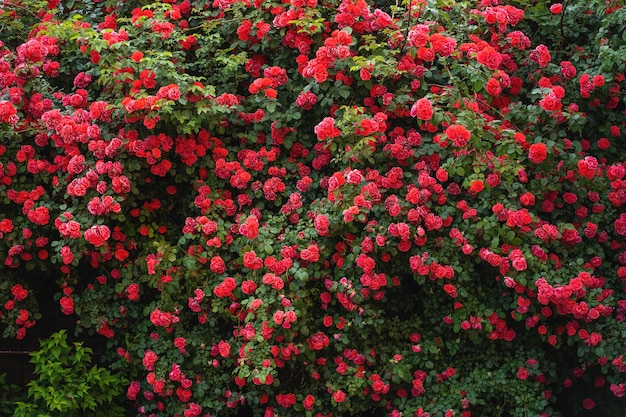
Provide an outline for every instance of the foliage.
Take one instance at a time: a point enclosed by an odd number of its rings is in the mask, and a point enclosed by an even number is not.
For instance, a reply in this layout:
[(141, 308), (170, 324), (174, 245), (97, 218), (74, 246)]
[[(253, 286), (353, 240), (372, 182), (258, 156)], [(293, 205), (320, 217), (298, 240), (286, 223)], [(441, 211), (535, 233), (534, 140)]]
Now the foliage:
[[(83, 1), (4, 2), (0, 16), (7, 37), (0, 46), (0, 241), (2, 321), (5, 337), (25, 338), (41, 318), (37, 302), (53, 296), (63, 314), (76, 319), (75, 334), (100, 335), (107, 342), (107, 368), (129, 379), (126, 394), (140, 416), (254, 415), (347, 416), (376, 412), (392, 416), (573, 415), (590, 410), (609, 415), (623, 413), (626, 327), (626, 176), (625, 115), (626, 11), (618, 2), (570, 0), (565, 3), (428, 0), (377, 3), (364, 0)], [(39, 282), (56, 282), (57, 294), (41, 293)]]
[(13, 414), (14, 417), (47, 416), (118, 416), (123, 415), (124, 410), (119, 401), (125, 381), (118, 375), (112, 374), (106, 369), (95, 365), (91, 367), (91, 358), (92, 350), (76, 342), (72, 348), (67, 342), (67, 333), (62, 330), (52, 335), (49, 339), (41, 341), (41, 349), (31, 354), (31, 361), (35, 366), (34, 372), (36, 376), (28, 385), (28, 402), (16, 402), (17, 406)]
[(0, 416), (4, 417), (8, 417), (13, 415), (13, 405), (16, 401), (21, 399), (21, 393), (20, 386), (14, 383), (10, 383), (7, 379), (7, 373), (2, 373), (0, 376)]

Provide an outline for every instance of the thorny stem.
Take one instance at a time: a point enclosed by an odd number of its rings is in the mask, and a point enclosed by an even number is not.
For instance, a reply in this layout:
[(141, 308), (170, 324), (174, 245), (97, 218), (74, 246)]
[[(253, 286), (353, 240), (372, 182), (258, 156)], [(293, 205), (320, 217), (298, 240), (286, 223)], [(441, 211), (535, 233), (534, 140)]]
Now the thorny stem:
[(402, 53), (407, 44), (409, 31), (412, 23), (412, 8), (413, 0), (410, 0), (407, 8), (408, 18), (408, 22), (406, 28), (402, 46), (399, 48), (399, 52)]
[(564, 18), (566, 10), (568, 4), (568, 0), (564, 0), (563, 5), (563, 9), (561, 13), (559, 25), (560, 26), (561, 38), (561, 42), (564, 42), (565, 38), (564, 27)]
[(14, 8), (26, 12), (41, 22), (43, 22), (42, 18), (38, 16), (34, 13), (23, 6), (22, 5), (10, 3), (9, 0), (4, 0), (2, 6), (2, 7), (9, 8)]

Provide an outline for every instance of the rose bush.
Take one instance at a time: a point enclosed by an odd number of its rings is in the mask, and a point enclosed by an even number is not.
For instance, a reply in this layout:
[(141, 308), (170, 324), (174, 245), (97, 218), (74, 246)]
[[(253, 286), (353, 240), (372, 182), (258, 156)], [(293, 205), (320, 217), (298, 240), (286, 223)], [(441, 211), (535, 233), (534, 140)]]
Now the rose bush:
[(42, 283), (56, 282), (58, 310), (75, 320), (77, 331), (106, 339), (108, 366), (131, 381), (125, 392), (136, 414), (152, 416), (271, 415), (346, 416), (377, 412), (388, 416), (575, 415), (592, 409), (595, 415), (617, 415), (624, 411), (626, 316), (626, 194), (625, 121), (626, 11), (617, 1), (573, 1), (549, 5), (541, 2), (449, 1), (368, 2), (364, 0), (239, 0), (142, 2), (6, 1), (0, 11), (4, 33), (0, 51), (0, 205), (1, 310), (4, 337), (26, 338), (41, 316), (37, 304), (51, 296)]

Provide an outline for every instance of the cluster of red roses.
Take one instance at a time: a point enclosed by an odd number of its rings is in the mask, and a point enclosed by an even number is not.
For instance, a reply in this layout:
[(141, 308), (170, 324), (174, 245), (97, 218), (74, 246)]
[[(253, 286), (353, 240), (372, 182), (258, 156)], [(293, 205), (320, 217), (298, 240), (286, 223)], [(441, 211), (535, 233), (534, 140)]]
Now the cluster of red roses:
[[(9, 333), (21, 339), (35, 322), (34, 302), (25, 273), (37, 268), (59, 281), (59, 310), (118, 346), (116, 361), (130, 373), (127, 395), (141, 415), (203, 416), (250, 405), (257, 414), (355, 415), (380, 406), (390, 415), (489, 414), (481, 397), (490, 398), (485, 363), (501, 366), (504, 377), (536, 413), (543, 413), (543, 400), (569, 386), (548, 370), (570, 366), (543, 351), (570, 348), (592, 372), (607, 375), (593, 387), (618, 399), (624, 396), (622, 356), (618, 349), (626, 319), (624, 242), (626, 231), (626, 172), (619, 139), (625, 126), (618, 117), (624, 75), (601, 73), (600, 67), (562, 54), (547, 38), (531, 38), (523, 17), (535, 12), (487, 0), (441, 8), (423, 0), (382, 10), (362, 0), (265, 2), (219, 0), (191, 6), (188, 0), (131, 9), (121, 1), (110, 11), (88, 2), (102, 21), (62, 20), (66, 9), (39, 11), (43, 19), (13, 48), (0, 43), (0, 129), (11, 137), (0, 146), (0, 206), (0, 256), (10, 278), (0, 288), (3, 305), (0, 316)], [(569, 20), (572, 5), (551, 6), (550, 12)], [(594, 401), (586, 397), (580, 406), (593, 409)], [(495, 347), (507, 351), (507, 359), (494, 354)], [(545, 12), (535, 19), (556, 18)], [(124, 338), (130, 328), (137, 337)]]

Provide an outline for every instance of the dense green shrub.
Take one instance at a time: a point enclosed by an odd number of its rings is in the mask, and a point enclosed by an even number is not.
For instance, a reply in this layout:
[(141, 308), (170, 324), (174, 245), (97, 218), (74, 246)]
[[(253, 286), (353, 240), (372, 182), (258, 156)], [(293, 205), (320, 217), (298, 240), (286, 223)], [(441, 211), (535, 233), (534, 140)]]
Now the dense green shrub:
[(48, 339), (42, 340), (40, 350), (32, 353), (31, 361), (34, 365), (34, 379), (28, 383), (28, 398), (23, 401), (17, 402), (13, 417), (50, 416), (69, 417), (104, 416), (119, 417), (124, 413), (122, 392), (125, 381), (121, 376), (112, 374), (105, 368), (91, 364), (92, 349), (75, 342), (72, 347), (67, 343), (67, 333), (63, 330), (54, 334)]
[[(42, 316), (37, 304), (53, 296), (64, 314), (75, 319), (76, 334), (101, 335), (107, 345), (106, 365), (130, 381), (125, 392), (138, 414), (153, 416), (259, 415), (352, 416), (375, 412), (392, 416), (521, 416), (594, 414), (619, 415), (624, 409), (626, 318), (626, 216), (625, 111), (626, 9), (611, 1), (525, 2), (417, 0), (378, 5), (362, 0), (240, 0), (139, 2), (51, 1), (4, 3), (0, 14), (5, 36), (0, 52), (0, 259), (3, 263), (0, 297), (4, 337), (24, 338)], [(39, 290), (52, 281), (58, 285), (56, 295)]]

